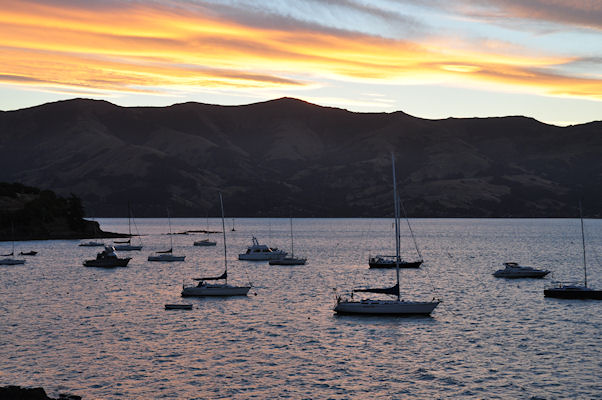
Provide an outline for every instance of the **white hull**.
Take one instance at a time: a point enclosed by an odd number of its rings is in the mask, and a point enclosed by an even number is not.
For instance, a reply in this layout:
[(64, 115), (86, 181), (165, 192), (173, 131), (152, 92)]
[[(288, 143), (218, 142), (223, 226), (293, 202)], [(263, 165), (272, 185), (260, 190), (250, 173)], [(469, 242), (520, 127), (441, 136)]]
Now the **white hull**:
[(514, 262), (509, 262), (505, 263), (504, 262), (505, 268), (501, 269), (493, 273), (493, 277), (508, 278), (512, 279), (521, 278), (541, 278), (546, 276), (551, 271), (536, 269), (532, 267), (526, 266), (521, 266)]
[(165, 254), (161, 254), (163, 255), (148, 256), (148, 261), (163, 262), (172, 262), (183, 261), (185, 260), (185, 256), (176, 256)]
[(268, 253), (262, 254), (239, 254), (238, 258), (240, 259), (238, 260), (260, 261), (264, 261), (275, 260), (279, 259), (283, 257), (288, 253), (284, 252), (277, 251), (277, 252)]
[(438, 301), (430, 302), (400, 301), (394, 300), (364, 300), (360, 301), (341, 301), (334, 307), (334, 311), (341, 314), (353, 314), (376, 315), (428, 315), (436, 308), (439, 303)]
[(271, 265), (305, 265), (306, 263), (306, 259), (302, 258), (283, 257), (285, 258), (274, 259), (276, 260), (270, 260), (269, 263)]
[(0, 265), (18, 265), (25, 264), (26, 261), (23, 259), (16, 259), (7, 258), (3, 259), (0, 259)]
[(208, 284), (210, 285), (199, 286), (192, 286), (184, 287), (182, 291), (181, 295), (185, 297), (188, 296), (199, 296), (197, 297), (206, 296), (246, 296), (251, 287), (247, 286), (241, 287), (236, 286), (226, 285), (219, 285), (221, 284), (214, 285)]
[(82, 247), (103, 247), (105, 246), (104, 242), (96, 242), (90, 241), (92, 242), (88, 242), (80, 243), (79, 246)]
[(141, 245), (114, 245), (115, 250), (122, 251), (138, 251), (142, 249), (144, 247)]

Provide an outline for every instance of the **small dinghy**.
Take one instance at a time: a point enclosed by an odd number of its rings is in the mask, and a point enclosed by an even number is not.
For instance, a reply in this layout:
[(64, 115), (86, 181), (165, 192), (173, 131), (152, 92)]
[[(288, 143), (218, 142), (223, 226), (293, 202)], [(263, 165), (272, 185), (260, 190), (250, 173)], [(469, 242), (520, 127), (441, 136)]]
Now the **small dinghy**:
[(180, 309), (185, 310), (190, 310), (194, 307), (193, 306), (192, 304), (165, 304), (165, 309), (168, 310)]

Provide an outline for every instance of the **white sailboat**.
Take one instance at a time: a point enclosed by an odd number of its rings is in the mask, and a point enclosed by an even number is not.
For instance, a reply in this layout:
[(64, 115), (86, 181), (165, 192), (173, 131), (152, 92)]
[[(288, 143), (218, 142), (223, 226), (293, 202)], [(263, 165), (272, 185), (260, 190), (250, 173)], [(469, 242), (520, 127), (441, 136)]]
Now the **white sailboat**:
[[(87, 242), (82, 242), (77, 246), (84, 247), (103, 247), (105, 246), (104, 242), (94, 241), (96, 240), (91, 240)], [(98, 232), (97, 233), (96, 225), (94, 225), (94, 231), (95, 237)], [(92, 222), (95, 222), (93, 218), (92, 217)]]
[[(26, 260), (24, 259), (19, 259), (13, 258), (14, 256), (14, 239), (12, 241), (12, 249), (11, 253), (2, 255), (3, 258), (0, 259), (0, 265), (18, 265), (25, 264)], [(11, 233), (13, 237), (14, 238), (14, 229), (12, 225), (11, 226)]]
[(291, 257), (286, 256), (276, 259), (269, 260), (269, 265), (305, 265), (307, 260), (306, 258), (302, 258), (296, 257), (294, 255), (293, 229), (292, 221), (292, 217), (290, 217), (290, 223), (291, 245)]
[(577, 283), (555, 282), (555, 286), (544, 289), (544, 297), (571, 299), (585, 299), (602, 300), (602, 290), (592, 288), (588, 287), (587, 274), (587, 265), (585, 243), (584, 226), (582, 213), (581, 202), (579, 202), (579, 209), (581, 225), (583, 259), (584, 281), (584, 285)]
[(143, 247), (142, 242), (139, 237), (140, 243), (141, 244), (137, 245), (131, 245), (131, 238), (132, 234), (131, 229), (131, 223), (132, 217), (131, 208), (128, 202), (128, 227), (129, 239), (124, 241), (115, 241), (113, 246), (115, 250), (122, 251), (140, 251)]
[(173, 255), (173, 234), (171, 228), (171, 224), (170, 220), (169, 209), (167, 212), (168, 216), (168, 220), (170, 241), (170, 249), (162, 251), (157, 251), (153, 254), (148, 256), (148, 261), (159, 262), (171, 262), (184, 261), (186, 256), (179, 256)]
[(402, 202), (399, 200), (399, 204), (403, 213), (416, 250), (419, 260), (411, 261), (404, 260), (396, 256), (382, 255), (377, 255), (373, 257), (369, 257), (369, 268), (395, 268), (398, 264), (400, 268), (419, 268), (423, 262), (423, 258), (419, 248), (408, 217)]
[[(251, 286), (236, 286), (228, 284), (228, 274), (227, 251), (224, 216), (223, 202), (221, 193), (219, 193), (222, 216), (222, 225), (224, 245), (224, 271), (222, 275), (215, 277), (194, 278), (193, 280), (199, 282), (195, 285), (183, 285), (181, 295), (184, 297), (196, 296), (194, 297), (215, 296), (246, 296)], [(212, 282), (221, 280), (225, 281), (222, 283), (209, 283)]]
[(207, 247), (208, 246), (216, 246), (217, 243), (218, 242), (209, 240), (209, 238), (205, 238), (197, 241), (194, 241), (193, 244), (195, 246)]
[[(340, 295), (334, 308), (335, 313), (344, 314), (377, 315), (429, 315), (438, 305), (441, 301), (407, 301), (401, 299), (399, 283), (400, 244), (399, 229), (399, 214), (400, 208), (396, 185), (395, 161), (392, 154), (393, 185), (395, 221), (396, 257), (395, 255), (396, 267), (396, 276), (397, 282), (395, 286), (387, 288), (376, 288), (354, 289), (350, 299), (343, 299)], [(353, 292), (359, 292), (378, 293), (397, 296), (396, 300), (373, 300), (369, 299), (357, 300), (353, 300)]]

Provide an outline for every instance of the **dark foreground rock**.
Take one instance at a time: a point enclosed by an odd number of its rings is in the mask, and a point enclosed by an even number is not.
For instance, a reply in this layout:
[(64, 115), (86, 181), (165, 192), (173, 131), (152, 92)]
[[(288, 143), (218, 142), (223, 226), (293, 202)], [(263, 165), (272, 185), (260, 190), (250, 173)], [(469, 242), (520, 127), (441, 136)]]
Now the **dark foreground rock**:
[(54, 398), (48, 397), (44, 389), (40, 387), (34, 388), (24, 388), (17, 386), (7, 386), (3, 387), (0, 387), (0, 400), (79, 400), (83, 399), (80, 396), (67, 394), (59, 394), (59, 398)]

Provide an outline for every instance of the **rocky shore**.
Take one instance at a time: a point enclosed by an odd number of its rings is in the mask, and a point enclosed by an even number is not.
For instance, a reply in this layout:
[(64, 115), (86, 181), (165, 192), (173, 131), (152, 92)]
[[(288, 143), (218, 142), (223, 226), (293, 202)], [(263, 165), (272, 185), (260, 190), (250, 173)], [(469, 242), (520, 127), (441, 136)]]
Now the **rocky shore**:
[(81, 400), (82, 397), (75, 395), (61, 393), (58, 398), (54, 398), (48, 397), (44, 389), (40, 387), (34, 388), (25, 388), (18, 386), (5, 386), (0, 388), (0, 400)]
[(44, 190), (15, 183), (0, 183), (0, 241), (75, 239), (114, 238), (126, 237), (129, 235), (102, 231), (97, 221), (84, 220), (84, 210), (80, 199), (74, 195), (66, 198), (58, 196), (52, 191)]

